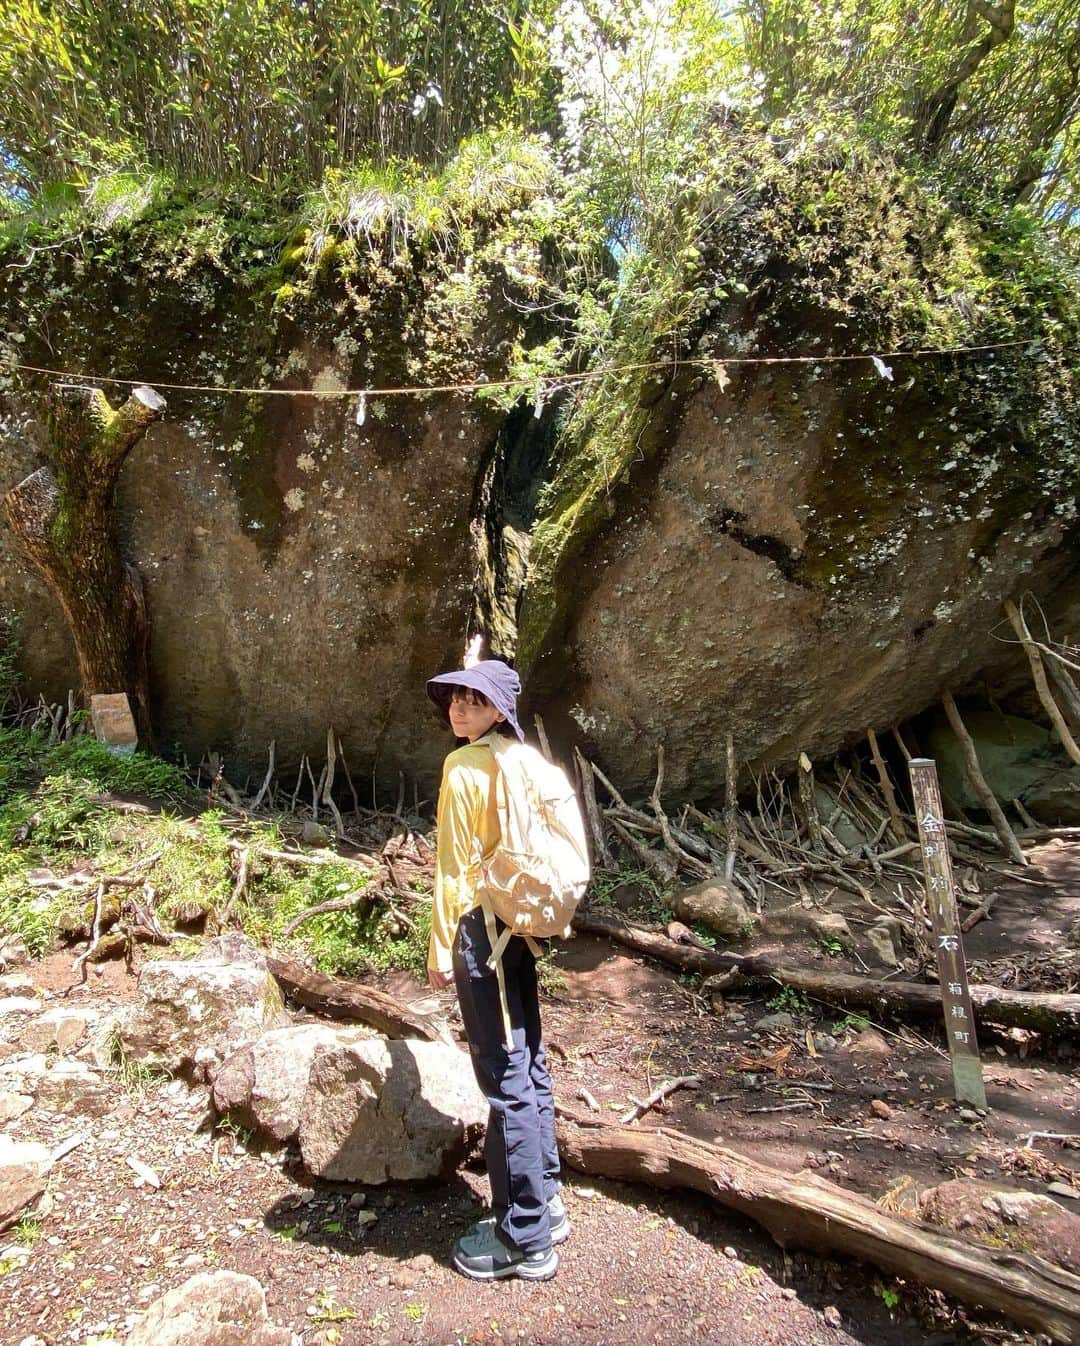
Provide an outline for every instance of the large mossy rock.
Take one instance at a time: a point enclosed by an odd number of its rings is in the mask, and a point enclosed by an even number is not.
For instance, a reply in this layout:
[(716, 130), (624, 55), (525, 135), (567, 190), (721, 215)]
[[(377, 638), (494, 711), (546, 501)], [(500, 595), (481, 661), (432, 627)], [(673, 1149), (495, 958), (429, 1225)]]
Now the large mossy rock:
[[(144, 577), (151, 620), (151, 677), (156, 743), (197, 761), (208, 748), (223, 752), (231, 781), (263, 768), (271, 739), (281, 770), (324, 754), (329, 725), (339, 734), (356, 783), (396, 796), (399, 770), (429, 789), (447, 748), (424, 692), (425, 679), (461, 661), (477, 566), (476, 498), (506, 418), (490, 400), (447, 392), (424, 397), (342, 397), (342, 389), (483, 383), (505, 377), (514, 348), (537, 324), (525, 303), (542, 269), (539, 243), (520, 218), (545, 187), (500, 161), (498, 205), (468, 216), (468, 245), (451, 236), (426, 248), (313, 233), (297, 239), (285, 206), (219, 199), (191, 202), (183, 191), (148, 218), (108, 231), (86, 227), (79, 262), (66, 250), (29, 252), (1, 243), (0, 287), (0, 357), (79, 372), (131, 372), (150, 383), (297, 389), (299, 397), (169, 392), (169, 413), (130, 457), (120, 481), (122, 541)], [(27, 687), (61, 701), (75, 680), (75, 661), (59, 605), (0, 526), (0, 607), (21, 613)], [(0, 493), (31, 473), (47, 455), (40, 378), (17, 379), (0, 368)]]
[[(924, 709), (947, 687), (961, 688), (979, 675), (1030, 682), (1016, 646), (995, 639), (1004, 599), (1030, 587), (1066, 631), (1080, 602), (1076, 519), (1080, 424), (1067, 370), (1046, 375), (1039, 358), (1006, 350), (994, 360), (894, 361), (894, 381), (881, 379), (871, 363), (732, 367), (724, 389), (691, 370), (638, 390), (642, 406), (617, 432), (581, 424), (562, 470), (569, 494), (551, 488), (534, 529), (530, 573), (520, 611), (526, 683), (553, 740), (578, 742), (623, 790), (647, 790), (655, 772), (657, 744), (665, 749), (665, 790), (673, 799), (705, 796), (724, 781), (726, 734), (733, 732), (739, 765), (791, 767), (802, 750), (819, 759)], [(778, 307), (751, 329), (754, 352), (843, 348), (851, 338), (839, 328), (822, 334), (823, 316)], [(574, 506), (592, 474), (610, 472), (592, 515)], [(747, 336), (729, 329), (708, 328), (701, 340), (724, 346)], [(634, 451), (607, 468), (621, 434)]]
[[(818, 758), (914, 713), (981, 674), (1024, 669), (1015, 647), (994, 638), (1003, 598), (1032, 587), (1054, 618), (1080, 609), (1076, 536), (1079, 427), (1074, 376), (1054, 334), (1068, 326), (1048, 288), (1021, 313), (1008, 296), (1027, 292), (1008, 248), (948, 211), (865, 172), (869, 205), (830, 206), (829, 227), (811, 227), (797, 210), (776, 226), (776, 206), (739, 183), (740, 210), (723, 212), (686, 287), (694, 310), (678, 339), (636, 355), (821, 356), (820, 364), (730, 365), (719, 382), (689, 364), (605, 383), (611, 414), (503, 411), (473, 394), (343, 400), (341, 389), (498, 381), (520, 349), (551, 335), (529, 304), (548, 277), (548, 251), (514, 219), (534, 199), (522, 192), (495, 218), (471, 223), (468, 245), (400, 251), (330, 238), (304, 285), (288, 269), (315, 247), (220, 205), (178, 235), (151, 218), (115, 236), (87, 235), (84, 260), (47, 248), (0, 268), (0, 309), (16, 334), (0, 353), (48, 367), (132, 373), (149, 382), (288, 387), (321, 395), (285, 398), (171, 392), (169, 420), (152, 428), (123, 471), (122, 532), (148, 588), (157, 741), (196, 760), (209, 748), (223, 752), (233, 783), (261, 770), (270, 739), (286, 771), (305, 753), (321, 761), (329, 725), (341, 736), (354, 777), (393, 797), (403, 772), (430, 798), (448, 740), (434, 728), (423, 681), (459, 661), (471, 612), (489, 629), (497, 655), (516, 651), (532, 710), (541, 710), (556, 744), (579, 743), (627, 790), (646, 785), (663, 742), (668, 795), (703, 797), (722, 784), (727, 731), (742, 765), (789, 765), (802, 749)], [(26, 681), (34, 693), (65, 697), (74, 665), (59, 609), (0, 529), (0, 600), (24, 615)], [(886, 380), (866, 354), (917, 344), (943, 313), (965, 312), (958, 344), (994, 339), (990, 295), (1009, 331), (1044, 340), (989, 353), (894, 360)], [(0, 484), (17, 482), (43, 457), (35, 397), (0, 370)]]

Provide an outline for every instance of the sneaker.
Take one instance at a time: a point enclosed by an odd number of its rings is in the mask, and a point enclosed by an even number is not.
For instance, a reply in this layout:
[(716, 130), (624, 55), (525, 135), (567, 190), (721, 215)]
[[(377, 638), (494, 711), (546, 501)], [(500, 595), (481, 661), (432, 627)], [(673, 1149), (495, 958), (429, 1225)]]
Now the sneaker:
[(500, 1240), (495, 1232), (493, 1221), (489, 1226), (485, 1221), (485, 1227), (461, 1237), (455, 1245), (451, 1259), (454, 1268), (471, 1279), (491, 1281), (516, 1277), (526, 1280), (545, 1281), (554, 1277), (558, 1270), (559, 1258), (553, 1247), (530, 1252), (510, 1248)]
[[(561, 1193), (557, 1191), (548, 1202), (549, 1228), (552, 1245), (561, 1245), (571, 1236), (572, 1228)], [(494, 1231), (495, 1216), (488, 1216), (474, 1224), (468, 1232), (475, 1233), (484, 1228)]]

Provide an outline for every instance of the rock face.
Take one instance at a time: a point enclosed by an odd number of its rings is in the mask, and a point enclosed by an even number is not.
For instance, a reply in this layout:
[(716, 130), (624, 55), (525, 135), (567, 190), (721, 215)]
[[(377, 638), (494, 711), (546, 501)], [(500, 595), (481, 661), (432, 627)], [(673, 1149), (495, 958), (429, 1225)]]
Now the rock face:
[(242, 1047), (224, 1062), (214, 1076), (212, 1098), (218, 1112), (228, 1112), (240, 1122), (280, 1141), (292, 1140), (299, 1128), (309, 1087), (312, 1064), (319, 1049), (343, 1048), (372, 1039), (369, 1031), (335, 1028), (328, 1025), (310, 1024), (274, 1029)]
[(155, 1301), (126, 1338), (127, 1346), (289, 1346), (293, 1336), (288, 1329), (276, 1326), (269, 1320), (264, 1290), (253, 1277), (229, 1271), (198, 1274)]
[[(477, 560), (472, 504), (505, 418), (491, 403), (473, 396), (369, 397), (360, 407), (343, 389), (479, 383), (504, 377), (512, 347), (538, 324), (522, 305), (544, 271), (540, 244), (527, 242), (511, 216), (545, 191), (541, 170), (504, 174), (506, 211), (470, 220), (469, 256), (456, 255), (451, 239), (417, 259), (330, 239), (317, 282), (301, 271), (265, 282), (270, 258), (298, 267), (292, 221), (283, 212), (280, 232), (247, 257), (191, 258), (176, 272), (160, 264), (168, 217), (124, 230), (125, 267), (69, 266), (55, 252), (40, 270), (32, 264), (0, 274), (0, 314), (20, 291), (36, 317), (19, 323), (19, 359), (43, 364), (46, 352), (69, 368), (138, 367), (146, 381), (290, 388), (321, 395), (171, 399), (168, 420), (155, 427), (124, 467), (120, 485), (124, 539), (144, 579), (151, 613), (151, 666), (158, 742), (180, 745), (196, 760), (209, 745), (224, 753), (228, 772), (258, 769), (273, 738), (280, 768), (325, 748), (327, 726), (337, 729), (357, 782), (367, 781), (374, 766), (395, 793), (399, 768), (430, 782), (451, 742), (435, 728), (423, 681), (460, 661)], [(0, 571), (5, 606), (23, 613), (27, 684), (58, 700), (72, 683), (73, 653), (59, 608), (4, 528), (0, 530)], [(43, 429), (35, 400), (16, 397), (6, 377), (0, 384), (0, 492), (40, 466)], [(513, 264), (496, 240), (503, 228), (513, 242)], [(225, 201), (220, 214), (231, 221), (236, 207)], [(174, 245), (184, 252), (183, 224)]]
[(0, 1230), (5, 1229), (15, 1221), (26, 1207), (44, 1192), (51, 1163), (50, 1153), (45, 1146), (32, 1142), (20, 1142), (5, 1134), (0, 1134)]
[(280, 990), (264, 961), (252, 948), (240, 949), (241, 961), (233, 961), (216, 950), (211, 941), (197, 960), (157, 960), (143, 964), (139, 977), (139, 1000), (117, 1020), (120, 1045), (128, 1059), (205, 1079), (237, 1048), (287, 1019)]
[[(1058, 614), (1080, 599), (1075, 547), (1077, 428), (1074, 396), (1057, 366), (1025, 349), (984, 359), (898, 361), (888, 382), (866, 361), (827, 364), (828, 357), (893, 342), (808, 296), (748, 226), (733, 269), (755, 293), (678, 337), (677, 348), (757, 355), (821, 354), (822, 364), (732, 365), (724, 388), (690, 368), (623, 385), (632, 452), (607, 481), (609, 424), (558, 451), (605, 477), (587, 530), (576, 528), (577, 506), (549, 491), (556, 415), (503, 414), (475, 397), (341, 399), (342, 389), (500, 379), (511, 347), (536, 331), (514, 301), (533, 293), (543, 260), (516, 242), (513, 262), (432, 257), (419, 272), (334, 245), (317, 294), (270, 297), (245, 282), (241, 266), (195, 259), (177, 275), (161, 265), (161, 240), (138, 224), (123, 237), (131, 264), (101, 269), (44, 249), (1, 269), (0, 313), (19, 296), (20, 360), (71, 369), (134, 368), (149, 382), (292, 387), (326, 396), (181, 398), (132, 455), (121, 480), (123, 533), (148, 589), (158, 739), (198, 759), (208, 746), (224, 752), (228, 775), (260, 771), (271, 738), (282, 770), (323, 753), (328, 724), (340, 733), (354, 776), (396, 791), (399, 770), (430, 791), (449, 741), (434, 725), (422, 683), (459, 660), (470, 611), (478, 607), (501, 652), (513, 651), (515, 601), (521, 592), (518, 658), (533, 709), (542, 710), (554, 743), (582, 745), (624, 790), (647, 785), (663, 742), (668, 796), (700, 798), (721, 786), (728, 729), (742, 765), (789, 764), (802, 749), (817, 757), (910, 715), (994, 665), (1022, 668), (1016, 648), (995, 640), (1002, 599), (1030, 586)], [(72, 653), (58, 606), (0, 529), (3, 605), (24, 614), (26, 686), (59, 700), (71, 685)], [(0, 490), (40, 465), (42, 432), (34, 399), (19, 395), (0, 381)], [(547, 581), (537, 578), (546, 537), (573, 534)]]
[(699, 921), (726, 938), (733, 939), (744, 937), (753, 928), (753, 922), (742, 895), (734, 885), (718, 879), (712, 879), (678, 891), (673, 895), (672, 905), (675, 912), (683, 921)]
[(446, 1176), (461, 1161), (487, 1119), (487, 1104), (477, 1089), (468, 1056), (447, 1044), (402, 1040), (373, 1040), (317, 1051), (311, 1070), (309, 1090), (303, 1104), (299, 1137), (305, 1167), (322, 1178), (371, 1184)]

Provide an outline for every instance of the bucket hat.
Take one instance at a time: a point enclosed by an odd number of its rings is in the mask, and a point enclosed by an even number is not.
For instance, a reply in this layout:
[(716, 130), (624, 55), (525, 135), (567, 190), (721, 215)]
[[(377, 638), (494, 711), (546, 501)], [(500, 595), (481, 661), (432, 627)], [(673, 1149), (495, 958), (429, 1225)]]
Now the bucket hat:
[(491, 659), (476, 662), (471, 667), (436, 676), (426, 682), (427, 693), (449, 723), (446, 705), (437, 689), (456, 686), (470, 688), (483, 694), (504, 717), (520, 741), (524, 741), (525, 736), (517, 720), (516, 700), (521, 690), (520, 678), (516, 671), (500, 660)]

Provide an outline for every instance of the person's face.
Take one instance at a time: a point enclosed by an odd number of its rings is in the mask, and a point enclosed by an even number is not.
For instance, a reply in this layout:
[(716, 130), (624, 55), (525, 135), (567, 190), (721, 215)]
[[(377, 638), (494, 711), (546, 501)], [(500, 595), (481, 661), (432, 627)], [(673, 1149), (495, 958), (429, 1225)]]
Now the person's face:
[(454, 687), (452, 691), (448, 711), (451, 726), (456, 736), (473, 742), (489, 732), (495, 724), (503, 722), (506, 718), (479, 693), (472, 689)]

